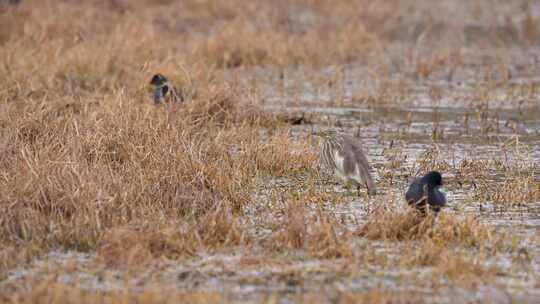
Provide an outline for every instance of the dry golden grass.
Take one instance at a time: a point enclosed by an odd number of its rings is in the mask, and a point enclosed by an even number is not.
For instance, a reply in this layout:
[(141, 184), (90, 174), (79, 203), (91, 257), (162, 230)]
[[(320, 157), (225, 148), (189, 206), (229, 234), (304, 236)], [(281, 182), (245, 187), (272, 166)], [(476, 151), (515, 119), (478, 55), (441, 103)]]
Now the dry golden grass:
[(344, 292), (334, 296), (330, 296), (322, 297), (322, 295), (316, 293), (298, 296), (294, 300), (299, 302), (308, 303), (312, 303), (325, 301), (328, 302), (330, 301), (341, 304), (361, 303), (378, 304), (401, 303), (423, 303), (425, 302), (419, 292), (399, 292), (388, 290), (374, 288), (373, 290), (358, 292)]
[[(0, 279), (5, 279), (7, 270), (23, 266), (55, 249), (95, 253), (96, 263), (111, 269), (141, 273), (165, 259), (180, 262), (206, 254), (256, 252), (261, 258), (297, 256), (307, 260), (346, 260), (361, 270), (364, 266), (435, 267), (435, 273), (456, 282), (470, 282), (485, 276), (488, 282), (497, 270), (486, 266), (484, 255), (514, 252), (516, 241), (473, 217), (458, 212), (425, 219), (397, 207), (399, 202), (381, 202), (367, 217), (367, 222), (354, 233), (331, 208), (353, 200), (323, 184), (317, 163), (317, 152), (303, 128), (290, 127), (281, 116), (265, 111), (265, 99), (252, 72), (260, 68), (289, 85), (285, 75), (299, 66), (307, 72), (332, 70), (332, 76), (312, 76), (315, 83), (333, 92), (331, 104), (343, 102), (347, 66), (363, 66), (374, 85), (350, 97), (352, 103), (365, 103), (370, 107), (387, 106), (408, 98), (417, 83), (431, 79), (452, 78), (481, 59), (484, 67), (477, 89), (465, 100), (471, 106), (471, 123), (480, 126), (476, 133), (486, 137), (499, 130), (499, 117), (489, 111), (489, 103), (503, 89), (511, 104), (527, 105), (538, 93), (534, 84), (505, 85), (513, 77), (509, 47), (533, 47), (540, 37), (540, 18), (530, 14), (520, 20), (510, 18), (529, 11), (525, 5), (484, 1), (454, 5), (424, 1), (285, 1), (199, 1), (101, 0), (83, 1), (23, 0), (19, 6), (0, 5), (0, 242)], [(457, 166), (442, 156), (443, 127), (433, 118), (429, 147), (409, 170), (404, 154), (398, 151), (378, 174), (381, 185), (392, 185), (402, 177), (397, 173), (437, 169), (454, 174), (454, 181), (477, 185), (476, 199), (507, 205), (533, 203), (539, 201), (539, 180), (534, 174), (535, 165), (516, 166), (504, 161), (462, 160)], [(85, 303), (106, 302), (166, 303), (173, 302), (214, 303), (229, 300), (220, 293), (194, 293), (166, 290), (94, 292), (59, 282), (55, 276), (39, 282), (0, 287), (0, 301), (14, 303)], [(153, 106), (150, 99), (149, 77), (158, 72), (168, 76), (187, 96), (185, 104)], [(400, 303), (402, 294), (380, 289), (364, 293), (349, 292), (331, 299), (339, 302)], [(410, 249), (395, 259), (382, 257), (371, 242), (384, 242)], [(255, 232), (246, 214), (259, 207), (267, 212), (257, 224), (268, 230), (262, 237)], [(433, 84), (428, 93), (434, 104), (443, 99), (442, 89)], [(446, 10), (482, 23), (456, 23), (452, 15), (440, 16)], [(508, 21), (503, 23), (493, 20), (497, 4)], [(507, 143), (504, 153), (519, 154), (520, 146)], [(408, 302), (422, 301), (421, 294), (403, 293)], [(271, 186), (278, 178), (286, 181), (286, 186)], [(302, 274), (293, 274), (292, 281), (303, 282)], [(509, 174), (492, 184), (495, 174)], [(522, 76), (535, 73), (521, 66)], [(351, 275), (347, 268), (340, 275)]]
[(540, 199), (540, 185), (534, 176), (513, 176), (511, 177), (507, 177), (501, 182), (493, 184), (486, 182), (487, 183), (482, 183), (477, 191), (477, 198), (482, 201), (490, 201), (497, 205), (508, 206), (526, 205), (532, 203), (537, 203)]
[(285, 218), (281, 225), (270, 237), (263, 241), (263, 245), (268, 251), (283, 252), (294, 250), (303, 249), (311, 256), (319, 258), (334, 258), (349, 257), (352, 255), (351, 236), (348, 230), (342, 225), (338, 223), (337, 219), (326, 211), (320, 209), (314, 214), (308, 212), (307, 207), (299, 201), (293, 201), (288, 207), (286, 211)]
[(410, 268), (434, 267), (431, 277), (434, 283), (441, 278), (447, 279), (462, 287), (471, 288), (481, 279), (483, 283), (492, 281), (495, 276), (499, 274), (498, 268), (486, 261), (494, 255), (519, 252), (519, 238), (508, 233), (498, 231), (494, 228), (482, 223), (471, 215), (459, 215), (442, 212), (437, 218), (432, 213), (425, 217), (411, 209), (401, 210), (393, 204), (389, 206), (382, 205), (377, 208), (369, 216), (366, 223), (357, 230), (356, 234), (374, 241), (397, 242), (401, 252), (396, 260), (371, 260), (372, 265), (378, 263), (387, 267)]
[(504, 240), (508, 241), (508, 237), (503, 234), (495, 232), (495, 229), (479, 222), (476, 218), (471, 215), (463, 216), (457, 216), (454, 214), (443, 213), (438, 216), (431, 214), (424, 216), (410, 208), (398, 204), (388, 205), (381, 204), (369, 215), (365, 224), (358, 229), (357, 234), (372, 240), (399, 241), (407, 241), (418, 240), (446, 247), (453, 247), (458, 246), (466, 248), (471, 248), (484, 249), (485, 247), (503, 249)]
[(168, 290), (157, 290), (141, 292), (135, 292), (126, 288), (125, 290), (112, 292), (102, 292), (88, 291), (72, 288), (72, 286), (55, 282), (57, 278), (52, 278), (46, 281), (37, 283), (31, 290), (26, 290), (19, 286), (13, 287), (12, 293), (15, 296), (0, 295), (0, 300), (4, 303), (112, 303), (180, 303), (198, 303), (202, 304), (207, 303), (222, 303), (228, 299), (219, 293), (205, 292), (175, 292)]

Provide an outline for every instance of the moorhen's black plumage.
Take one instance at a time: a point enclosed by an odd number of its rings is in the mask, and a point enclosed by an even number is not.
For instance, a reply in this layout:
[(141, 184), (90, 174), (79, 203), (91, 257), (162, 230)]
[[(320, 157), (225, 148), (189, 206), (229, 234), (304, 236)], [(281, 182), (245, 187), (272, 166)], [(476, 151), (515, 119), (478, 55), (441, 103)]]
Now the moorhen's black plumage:
[(442, 207), (444, 207), (446, 203), (446, 198), (444, 193), (440, 191), (440, 188), (443, 184), (442, 175), (436, 171), (431, 171), (421, 178), (418, 178), (413, 181), (405, 195), (406, 200), (409, 205), (416, 208), (424, 214), (427, 210), (427, 206), (436, 213), (440, 211)]

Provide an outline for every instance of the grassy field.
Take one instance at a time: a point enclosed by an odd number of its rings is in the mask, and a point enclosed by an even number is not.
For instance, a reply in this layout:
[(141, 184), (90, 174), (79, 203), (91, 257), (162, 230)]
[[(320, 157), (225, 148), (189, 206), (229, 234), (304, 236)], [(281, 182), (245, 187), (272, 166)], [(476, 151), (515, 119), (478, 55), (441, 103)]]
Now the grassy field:
[[(158, 0), (24, 0), (18, 5), (0, 5), (0, 303), (211, 303), (234, 302), (292, 303), (535, 302), (540, 300), (540, 41), (540, 5), (535, 1), (324, 0), (266, 1)], [(311, 131), (337, 127), (360, 138), (372, 163), (380, 194), (371, 198), (364, 192), (349, 194), (319, 165), (317, 142)], [(420, 218), (406, 207), (403, 196), (410, 178), (434, 169), (442, 171), (451, 203), (437, 218)], [(166, 74), (184, 93), (187, 101), (179, 106), (153, 105), (149, 81), (154, 73)]]

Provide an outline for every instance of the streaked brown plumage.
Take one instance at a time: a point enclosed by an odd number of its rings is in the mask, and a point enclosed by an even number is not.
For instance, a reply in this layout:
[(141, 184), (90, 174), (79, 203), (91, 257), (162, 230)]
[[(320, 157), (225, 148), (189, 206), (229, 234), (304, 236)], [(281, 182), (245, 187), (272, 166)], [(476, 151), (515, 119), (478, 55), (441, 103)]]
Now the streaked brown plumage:
[(376, 187), (371, 174), (371, 168), (360, 143), (357, 139), (345, 134), (340, 134), (333, 130), (315, 133), (322, 138), (321, 145), (321, 160), (324, 165), (335, 173), (340, 178), (346, 182), (351, 182), (356, 185), (359, 191), (361, 185), (366, 186), (369, 195), (376, 195)]

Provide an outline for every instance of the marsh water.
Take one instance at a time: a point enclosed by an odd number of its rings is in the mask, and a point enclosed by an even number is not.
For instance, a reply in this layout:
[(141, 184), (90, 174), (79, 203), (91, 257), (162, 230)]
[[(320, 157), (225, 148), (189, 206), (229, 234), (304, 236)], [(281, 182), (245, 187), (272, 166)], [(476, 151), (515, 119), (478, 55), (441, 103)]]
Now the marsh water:
[[(373, 74), (361, 67), (347, 66), (334, 68), (275, 71), (259, 68), (246, 71), (236, 71), (234, 77), (252, 83), (266, 111), (302, 118), (298, 125), (291, 126), (291, 134), (298, 140), (315, 141), (310, 134), (312, 130), (335, 128), (356, 136), (363, 145), (374, 168), (374, 174), (380, 188), (379, 193), (400, 204), (409, 180), (432, 166), (456, 168), (468, 161), (498, 161), (505, 166), (528, 171), (535, 183), (540, 183), (540, 107), (538, 87), (540, 79), (516, 76), (504, 84), (486, 83), (468, 69), (454, 74), (451, 80), (444, 73), (429, 80), (406, 77), (377, 81), (368, 76)], [(435, 277), (432, 285), (416, 284), (414, 278), (430, 276), (430, 267), (387, 269), (369, 265), (346, 276), (336, 275), (349, 266), (346, 259), (305, 259), (301, 253), (287, 257), (288, 263), (277, 260), (258, 260), (256, 252), (239, 252), (232, 255), (208, 255), (202, 252), (195, 258), (184, 261), (163, 261), (160, 266), (144, 274), (126, 279), (126, 273), (120, 270), (93, 270), (95, 254), (55, 251), (31, 263), (28, 267), (12, 270), (2, 284), (34, 277), (39, 278), (50, 266), (65, 270), (56, 280), (65, 283), (78, 283), (81, 288), (99, 291), (121, 290), (125, 288), (136, 290), (166, 289), (226, 294), (231, 301), (258, 302), (262, 300), (275, 300), (281, 303), (295, 302), (301, 294), (324, 292), (326, 300), (330, 301), (340, 292), (359, 292), (375, 289), (406, 293), (413, 292), (429, 302), (448, 303), (475, 301), (502, 303), (527, 301), (531, 303), (540, 300), (540, 201), (524, 203), (518, 202), (502, 206), (489, 201), (480, 201), (475, 193), (477, 184), (459, 182), (460, 175), (445, 174), (449, 206), (444, 212), (463, 211), (500, 230), (520, 236), (521, 245), (530, 262), (522, 265), (516, 262), (515, 253), (502, 254), (486, 260), (488, 264), (495, 265), (500, 273), (493, 282), (479, 283), (476, 288), (466, 288)], [(364, 222), (373, 203), (365, 196), (346, 196), (347, 200), (338, 204), (330, 201), (325, 205), (353, 231)], [(247, 208), (242, 222), (252, 228), (257, 237), (264, 238), (268, 231), (261, 223), (273, 213), (263, 190), (254, 197), (253, 205)], [(398, 255), (403, 246), (385, 242), (358, 239), (359, 246), (389, 258)], [(481, 184), (504, 180), (505, 175), (493, 170)], [(264, 181), (266, 187), (287, 186), (287, 180), (276, 179)], [(329, 179), (330, 191), (345, 192), (345, 188)], [(419, 160), (424, 158), (432, 159), (426, 163)]]

